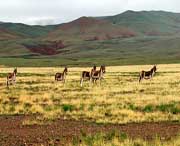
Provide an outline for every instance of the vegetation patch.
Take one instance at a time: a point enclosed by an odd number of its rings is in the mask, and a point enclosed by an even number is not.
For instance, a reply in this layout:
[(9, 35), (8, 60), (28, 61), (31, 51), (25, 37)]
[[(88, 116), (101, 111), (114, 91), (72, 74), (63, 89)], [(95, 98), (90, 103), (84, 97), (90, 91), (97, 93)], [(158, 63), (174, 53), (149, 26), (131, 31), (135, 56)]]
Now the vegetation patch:
[(155, 105), (149, 104), (143, 107), (137, 106), (132, 104), (128, 105), (128, 107), (130, 110), (143, 112), (150, 113), (157, 111), (165, 112), (173, 114), (179, 114), (180, 112), (180, 103), (178, 102), (172, 102), (168, 104), (163, 104)]
[(64, 104), (63, 106), (62, 104), (62, 108), (64, 112), (70, 111), (70, 112), (74, 110), (75, 107), (72, 105), (68, 104)]
[(172, 139), (168, 141), (163, 141), (159, 138), (157, 136), (154, 140), (150, 141), (146, 141), (142, 139), (132, 139), (128, 137), (126, 133), (122, 132), (112, 131), (111, 132), (105, 133), (98, 133), (90, 135), (84, 134), (84, 133), (79, 137), (74, 137), (73, 139), (73, 143), (72, 141), (71, 146), (80, 146), (78, 145), (85, 146), (168, 146), (172, 144), (172, 142), (174, 146), (178, 146), (180, 144), (179, 137)]

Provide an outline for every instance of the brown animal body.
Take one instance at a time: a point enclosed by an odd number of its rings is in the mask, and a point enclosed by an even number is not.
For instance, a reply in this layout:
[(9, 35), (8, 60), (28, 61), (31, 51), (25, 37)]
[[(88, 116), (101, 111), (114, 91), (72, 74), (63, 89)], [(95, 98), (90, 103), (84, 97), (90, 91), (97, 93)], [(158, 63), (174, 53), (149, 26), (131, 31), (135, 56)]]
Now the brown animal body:
[(92, 80), (93, 84), (94, 83), (98, 80), (102, 81), (100, 80), (104, 78), (103, 77), (106, 71), (106, 69), (104, 65), (101, 65), (100, 70), (95, 70), (97, 71), (92, 72), (92, 78), (91, 76)]
[(68, 70), (66, 66), (63, 72), (64, 73), (56, 73), (55, 76), (55, 81), (63, 81), (65, 84), (66, 77)]
[(9, 84), (13, 84), (14, 83), (15, 85), (16, 81), (17, 69), (16, 67), (13, 72), (14, 73), (8, 73), (7, 78), (7, 86), (8, 88)]
[(141, 71), (140, 74), (139, 78), (139, 82), (141, 82), (141, 80), (146, 79), (151, 79), (153, 77), (157, 70), (156, 65), (154, 65), (154, 67), (149, 71)]
[(92, 72), (87, 71), (83, 71), (81, 75), (80, 84), (82, 88), (83, 85), (83, 81), (88, 81), (86, 80), (91, 81), (92, 75), (96, 70), (96, 66), (94, 65), (92, 70), (90, 71)]

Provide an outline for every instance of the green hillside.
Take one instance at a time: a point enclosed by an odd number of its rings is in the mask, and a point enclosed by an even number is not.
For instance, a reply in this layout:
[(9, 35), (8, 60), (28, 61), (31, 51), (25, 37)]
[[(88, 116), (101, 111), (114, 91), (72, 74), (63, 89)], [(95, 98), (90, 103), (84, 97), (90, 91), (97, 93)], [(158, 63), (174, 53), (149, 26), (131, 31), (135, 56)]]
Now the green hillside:
[(8, 29), (6, 30), (11, 31), (17, 34), (18, 35), (20, 35), (24, 37), (39, 37), (45, 35), (51, 31), (55, 28), (56, 28), (56, 25), (52, 26), (54, 25), (46, 26), (32, 26), (19, 23), (0, 23), (0, 29)]
[[(62, 53), (51, 56), (34, 54), (27, 51), (21, 52), (22, 48), (19, 50), (19, 54), (14, 55), (12, 51), (11, 57), (5, 56), (4, 55), (0, 57), (0, 63), (4, 65), (17, 66), (57, 66), (61, 65), (78, 66), (91, 66), (94, 64), (101, 65), (99, 64), (113, 65), (117, 65), (140, 64), (149, 64), (172, 63), (180, 63), (180, 38), (168, 37), (136, 37), (132, 38), (126, 38), (109, 40), (97, 41), (87, 42), (83, 42), (66, 47)], [(16, 45), (17, 49), (18, 51), (18, 47)]]
[(57, 66), (61, 65), (78, 66), (90, 66), (94, 64), (118, 65), (137, 64), (148, 64), (171, 63), (180, 63), (180, 14), (161, 11), (143, 11), (139, 12), (131, 11), (127, 11), (123, 13), (115, 16), (100, 17), (96, 18), (90, 17), (82, 17), (71, 22), (52, 26), (31, 26), (22, 24), (10, 23), (0, 23), (0, 65), (15, 66)]
[(180, 13), (174, 13), (162, 11), (138, 11), (140, 12), (132, 11), (126, 11), (126, 12), (114, 16), (110, 16), (101, 18), (102, 19), (107, 20), (113, 23), (114, 24), (116, 24), (129, 27), (137, 32), (145, 34), (154, 35), (170, 35), (168, 34), (174, 35), (179, 33), (180, 31)]

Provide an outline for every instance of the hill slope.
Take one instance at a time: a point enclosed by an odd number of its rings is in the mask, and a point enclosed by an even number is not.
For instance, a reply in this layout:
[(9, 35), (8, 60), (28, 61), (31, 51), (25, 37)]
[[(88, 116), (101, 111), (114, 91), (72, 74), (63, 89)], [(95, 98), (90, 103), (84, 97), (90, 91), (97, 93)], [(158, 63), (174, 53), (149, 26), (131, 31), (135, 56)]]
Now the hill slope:
[(129, 29), (124, 26), (121, 26), (115, 25), (107, 21), (103, 20), (98, 20), (94, 18), (90, 17), (82, 17), (78, 19), (71, 22), (59, 25), (56, 29), (49, 34), (49, 38), (53, 38), (56, 39), (60, 38), (64, 38), (67, 40), (72, 38), (72, 39), (74, 38), (82, 40), (103, 40), (115, 38), (127, 37), (131, 37), (136, 35), (137, 34), (133, 31)]
[(162, 11), (142, 11), (138, 12), (134, 11), (127, 11), (123, 13), (113, 16), (102, 17), (101, 19), (110, 21), (111, 22), (114, 24), (117, 24), (122, 26), (126, 26), (137, 32), (149, 35), (174, 35), (179, 33), (180, 31), (180, 13), (174, 13)]
[(131, 11), (127, 11), (123, 13), (115, 16), (100, 17), (96, 18), (88, 17), (82, 17), (71, 22), (52, 26), (30, 26), (22, 24), (6, 23), (0, 23), (0, 64), (15, 66), (54, 66), (65, 65), (84, 66), (96, 64), (116, 65), (127, 64), (137, 64), (180, 63), (180, 14), (161, 11), (143, 11), (139, 12)]
[(15, 34), (20, 35), (28, 38), (29, 37), (39, 37), (45, 35), (51, 31), (55, 28), (56, 28), (56, 25), (52, 26), (53, 25), (47, 26), (32, 26), (19, 23), (0, 23), (0, 29), (5, 29), (12, 32), (17, 33)]
[(16, 34), (17, 33), (14, 33), (5, 29), (0, 28), (0, 41), (4, 40), (8, 40), (17, 39), (21, 38), (21, 36)]

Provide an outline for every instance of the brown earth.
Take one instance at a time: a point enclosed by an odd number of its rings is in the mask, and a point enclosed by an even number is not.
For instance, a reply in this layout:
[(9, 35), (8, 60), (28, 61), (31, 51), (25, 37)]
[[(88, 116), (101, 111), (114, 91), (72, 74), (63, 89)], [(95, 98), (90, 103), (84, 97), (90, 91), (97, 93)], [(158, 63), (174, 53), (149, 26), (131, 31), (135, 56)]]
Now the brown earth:
[(64, 43), (60, 40), (58, 41), (49, 41), (48, 44), (43, 44), (29, 45), (25, 45), (27, 44), (23, 45), (32, 52), (34, 53), (38, 53), (42, 55), (55, 55), (60, 53), (63, 52), (59, 50), (62, 49), (66, 47)]
[(18, 146), (29, 145), (27, 146), (34, 145), (48, 145), (52, 144), (57, 145), (66, 145), (72, 141), (73, 137), (77, 137), (81, 135), (82, 131), (87, 134), (91, 134), (99, 132), (109, 132), (113, 130), (117, 130), (121, 132), (125, 133), (131, 138), (142, 138), (146, 140), (152, 140), (155, 136), (159, 136), (163, 140), (168, 140), (177, 135), (180, 131), (180, 123), (174, 122), (175, 123), (170, 122), (152, 123), (140, 123), (138, 124), (134, 123), (121, 125), (115, 124), (98, 124), (82, 121), (68, 120), (58, 119), (46, 125), (27, 125), (25, 126), (22, 124), (24, 120), (26, 120), (33, 117), (23, 116), (0, 116), (0, 146)]
[(57, 36), (65, 37), (63, 36), (65, 36), (69, 38), (77, 38), (77, 37), (81, 40), (91, 41), (98, 40), (109, 40), (115, 38), (121, 38), (132, 37), (136, 36), (136, 32), (126, 27), (122, 26), (115, 25), (109, 22), (104, 20), (100, 20), (90, 17), (82, 17), (78, 19), (71, 22), (62, 24), (53, 31), (49, 33), (48, 38), (57, 38)]

